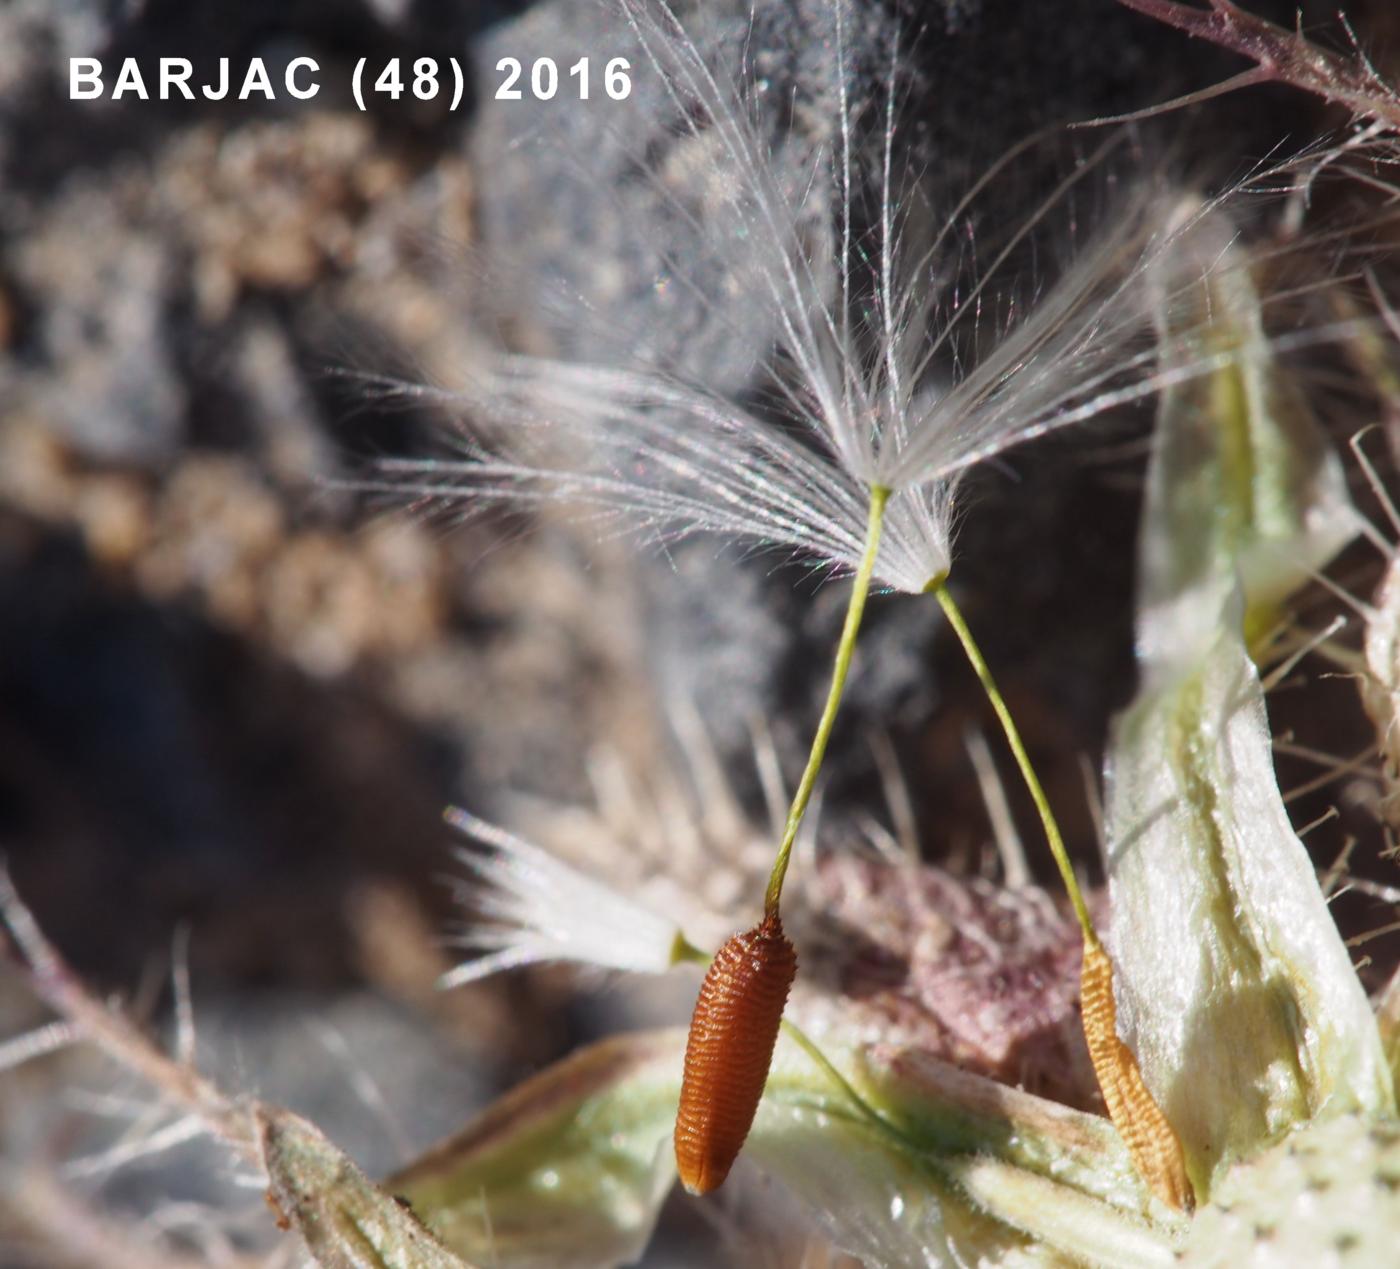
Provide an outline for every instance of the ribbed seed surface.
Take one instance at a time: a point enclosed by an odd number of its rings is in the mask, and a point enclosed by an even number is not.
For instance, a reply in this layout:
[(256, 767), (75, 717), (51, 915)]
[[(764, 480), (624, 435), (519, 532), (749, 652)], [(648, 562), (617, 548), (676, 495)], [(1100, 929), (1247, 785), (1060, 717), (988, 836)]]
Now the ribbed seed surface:
[(1085, 944), (1081, 977), (1081, 1003), (1083, 1027), (1093, 1066), (1111, 1119), (1128, 1150), (1135, 1167), (1157, 1196), (1175, 1208), (1189, 1211), (1194, 1205), (1194, 1194), (1185, 1169), (1184, 1156), (1177, 1135), (1143, 1081), (1136, 1057), (1117, 1035), (1111, 961), (1102, 946)]
[(751, 1128), (768, 1073), (787, 996), (796, 973), (797, 957), (775, 914), (752, 929), (732, 936), (717, 952), (703, 981), (690, 1027), (675, 1137), (675, 1150), (680, 1179), (688, 1191), (697, 1195), (714, 1190), (724, 1181)]

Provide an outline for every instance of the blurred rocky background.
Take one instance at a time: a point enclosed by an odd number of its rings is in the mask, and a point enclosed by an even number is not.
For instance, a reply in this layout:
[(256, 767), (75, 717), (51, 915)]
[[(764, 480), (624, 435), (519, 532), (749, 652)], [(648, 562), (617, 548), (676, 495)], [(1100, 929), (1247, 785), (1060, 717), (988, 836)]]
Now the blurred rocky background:
[[(81, 972), (111, 991), (158, 980), (184, 930), (197, 1013), (228, 1074), (308, 1112), (374, 1173), (460, 1125), (499, 1088), (630, 1014), (617, 993), (576, 993), (557, 975), (524, 975), (440, 997), (431, 982), (448, 962), (450, 839), (439, 814), (450, 801), (505, 820), (519, 796), (588, 803), (601, 750), (643, 771), (672, 745), (667, 721), (678, 700), (696, 705), (732, 782), (757, 815), (752, 730), (763, 719), (792, 771), (821, 694), (843, 595), (699, 543), (658, 562), (549, 517), (449, 526), (354, 491), (379, 456), (431, 452), (442, 414), (371, 388), (366, 373), (451, 385), (489, 336), (598, 356), (602, 337), (745, 394), (757, 386), (774, 332), (753, 327), (742, 296), (725, 295), (722, 260), (694, 266), (712, 305), (685, 305), (657, 282), (662, 241), (681, 260), (699, 255), (664, 192), (636, 176), (639, 153), (683, 183), (689, 170), (654, 84), (625, 103), (494, 101), (498, 58), (636, 55), (606, 5), (435, 0), (12, 0), (0, 9), (0, 847), (40, 920)], [(1086, 860), (1094, 840), (1081, 760), (1096, 764), (1108, 715), (1131, 691), (1130, 583), (1145, 413), (1038, 447), (978, 481), (960, 551), (967, 606)], [(1223, 78), (1234, 62), (1100, 1), (904, 0), (917, 54), (908, 94), (921, 161), (955, 181), (1041, 124), (1135, 109)], [(825, 811), (833, 824), (888, 816), (876, 761), (891, 740), (928, 857), (976, 870), (991, 838), (965, 735), (986, 720), (976, 689), (939, 638), (932, 604), (874, 603)], [(70, 56), (127, 57), (234, 61), (316, 58), (322, 90), (314, 101), (68, 101)], [(765, 70), (819, 140), (836, 108), (812, 89), (824, 0), (728, 1), (682, 9), (694, 35), (720, 49), (774, 49)], [(1222, 181), (1268, 151), (1344, 121), (1282, 88), (1224, 100), (1153, 124)], [(471, 56), (466, 104), (350, 99), (356, 59)], [(357, 1065), (380, 1082), (395, 1131), (385, 1130), (353, 1088)], [(596, 324), (560, 322), (553, 297), (577, 292), (595, 309)], [(1384, 12), (1380, 1), (1350, 10), (1364, 39)], [(8, 1031), (30, 1016), (17, 989), (3, 996)], [(510, 285), (474, 296), (480, 261)], [(1292, 3), (1251, 6), (1291, 26)], [(786, 154), (774, 116), (774, 162)]]

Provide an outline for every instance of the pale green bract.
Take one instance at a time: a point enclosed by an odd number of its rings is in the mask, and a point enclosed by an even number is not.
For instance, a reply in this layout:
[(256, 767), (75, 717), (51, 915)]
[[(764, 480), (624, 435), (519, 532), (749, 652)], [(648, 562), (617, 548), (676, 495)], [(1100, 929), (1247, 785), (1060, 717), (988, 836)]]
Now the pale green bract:
[(386, 1183), (384, 1188), (410, 1202), (439, 1235), (460, 1254), (490, 1265), (559, 1269), (624, 1263), (637, 1259), (648, 1242), (660, 1205), (676, 1176), (670, 1140), (678, 1099), (684, 1038), (665, 1033), (617, 1037), (582, 1051), (514, 1089), (465, 1130)]
[(1193, 667), (1149, 686), (1114, 726), (1107, 805), (1112, 931), (1120, 1010), (1145, 1077), (1181, 1139), (1197, 1194), (1209, 1196), (1223, 1169), (1254, 1154), (1316, 1115), (1358, 1110), (1383, 1115), (1394, 1110), (1394, 1096), (1374, 1017), (1320, 891), (1311, 861), (1289, 822), (1275, 779), (1262, 689), (1239, 632), (1224, 626)]
[[(1162, 389), (1139, 546), (1138, 633), (1142, 671), (1151, 676), (1191, 663), (1218, 632), (1222, 619), (1219, 599), (1201, 593), (1203, 587), (1228, 590), (1237, 579), (1246, 594), (1245, 629), (1249, 641), (1268, 633), (1280, 615), (1281, 605), (1356, 536), (1361, 523), (1348, 494), (1345, 472), (1295, 380), (1270, 347), (1246, 252), (1235, 244), (1235, 228), (1224, 214), (1185, 201), (1178, 214), (1192, 226), (1180, 238), (1172, 275), (1161, 280), (1157, 322), (1161, 369), (1168, 371), (1228, 354), (1218, 369), (1190, 379), (1168, 379)], [(1183, 272), (1197, 273), (1196, 305), (1187, 305), (1176, 277)]]
[[(1092, 1263), (1151, 1266), (1171, 1264), (1183, 1227), (1145, 1192), (1110, 1124), (910, 1052), (834, 1053), (839, 1076), (786, 1037), (781, 1041), (745, 1156), (807, 1204), (834, 1243), (873, 1266)], [(685, 1033), (669, 1031), (620, 1036), (587, 1049), (527, 1082), (470, 1127), (384, 1186), (409, 1202), (447, 1244), (474, 1261), (501, 1266), (595, 1266), (623, 1263), (639, 1256), (675, 1172), (670, 1151)]]
[[(1238, 354), (1228, 368), (1163, 393), (1142, 530), (1138, 643), (1143, 682), (1138, 697), (1113, 727), (1108, 766), (1107, 817), (1114, 956), (1125, 1035), (1182, 1143), (1197, 1196), (1208, 1198), (1227, 1171), (1314, 1119), (1356, 1112), (1379, 1117), (1395, 1113), (1394, 1089), (1373, 1013), (1323, 899), (1310, 858), (1292, 828), (1276, 781), (1263, 689), (1245, 640), (1268, 632), (1284, 600), (1354, 535), (1358, 523), (1339, 462), (1264, 340), (1259, 301), (1245, 268), (1217, 264), (1234, 249), (1226, 223), (1207, 218), (1194, 240), (1214, 265), (1201, 289), (1214, 314), (1210, 339)], [(1170, 360), (1173, 331), (1161, 335)]]

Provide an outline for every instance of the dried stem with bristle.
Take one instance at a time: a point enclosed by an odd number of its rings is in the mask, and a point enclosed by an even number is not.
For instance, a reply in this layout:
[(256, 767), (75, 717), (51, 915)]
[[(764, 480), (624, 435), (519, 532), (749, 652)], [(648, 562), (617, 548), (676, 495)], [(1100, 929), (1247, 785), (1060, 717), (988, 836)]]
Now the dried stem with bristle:
[[(45, 937), (20, 898), (0, 860), (0, 948), (20, 963), (35, 994), (107, 1057), (150, 1085), (166, 1101), (185, 1112), (181, 1119), (147, 1138), (143, 1145), (165, 1147), (205, 1134), (218, 1138), (253, 1166), (283, 1229), (296, 1228), (316, 1264), (405, 1263), (403, 1248), (413, 1247), (412, 1264), (423, 1269), (470, 1269), (469, 1264), (448, 1251), (414, 1214), (373, 1184), (308, 1121), (256, 1098), (231, 1098), (185, 1060), (166, 1054), (118, 1010), (97, 1000), (79, 981)], [(143, 1150), (125, 1145), (97, 1156), (103, 1169), (137, 1158)], [(183, 1049), (190, 1033), (187, 1018), (178, 1024)]]
[(1257, 63), (1257, 67), (1226, 82), (1221, 91), (1275, 80), (1312, 93), (1350, 110), (1357, 120), (1373, 120), (1393, 131), (1400, 131), (1400, 93), (1381, 78), (1359, 48), (1351, 58), (1323, 49), (1302, 35), (1240, 9), (1230, 0), (1210, 0), (1209, 10), (1171, 0), (1118, 0), (1123, 6), (1196, 37), (1206, 39)]
[(122, 1013), (92, 996), (45, 937), (15, 889), (7, 871), (0, 864), (0, 940), (6, 935), (16, 959), (20, 961), (36, 994), (82, 1038), (172, 1100), (200, 1118), (210, 1131), (256, 1164), (259, 1159), (256, 1128), (248, 1107), (234, 1102), (193, 1067), (162, 1052)]

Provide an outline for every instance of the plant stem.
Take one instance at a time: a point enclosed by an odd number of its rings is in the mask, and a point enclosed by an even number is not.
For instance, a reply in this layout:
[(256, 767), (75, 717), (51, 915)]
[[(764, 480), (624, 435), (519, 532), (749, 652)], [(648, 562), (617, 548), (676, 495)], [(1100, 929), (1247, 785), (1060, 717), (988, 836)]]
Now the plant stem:
[(910, 1145), (910, 1138), (881, 1114), (864, 1098), (811, 1038), (796, 1024), (783, 1017), (781, 1024), (783, 1030), (805, 1053), (851, 1103), (860, 1116), (881, 1132), (888, 1134), (905, 1146)]
[(1100, 943), (1048, 800), (1031, 763), (1014, 720), (962, 613), (946, 585), (946, 578), (939, 578), (928, 587), (936, 597), (955, 632), (997, 716), (1040, 817), (1050, 848), (1082, 930), (1087, 946), (1098, 947)]
[(789, 810), (782, 839), (765, 895), (764, 916), (777, 914), (783, 883), (791, 852), (821, 768), (852, 660), (856, 639), (861, 623), (878, 553), (884, 514), (891, 490), (872, 485), (865, 544), (852, 587), (826, 702), (812, 742), (807, 763)]
[(1081, 975), (1082, 1023), (1093, 1067), (1112, 1121), (1127, 1146), (1135, 1168), (1158, 1197), (1179, 1210), (1191, 1210), (1195, 1199), (1178, 1136), (1143, 1080), (1135, 1053), (1117, 1036), (1112, 962), (1097, 935), (1046, 795), (1034, 771), (1016, 725), (971, 632), (944, 579), (936, 579), (927, 587), (936, 595), (996, 713), (1042, 821), (1049, 844), (1084, 937), (1084, 954)]

